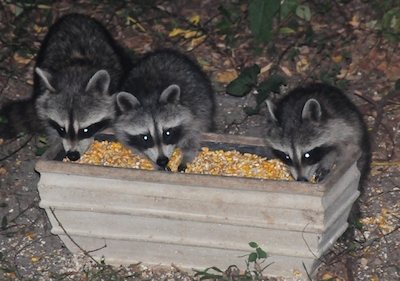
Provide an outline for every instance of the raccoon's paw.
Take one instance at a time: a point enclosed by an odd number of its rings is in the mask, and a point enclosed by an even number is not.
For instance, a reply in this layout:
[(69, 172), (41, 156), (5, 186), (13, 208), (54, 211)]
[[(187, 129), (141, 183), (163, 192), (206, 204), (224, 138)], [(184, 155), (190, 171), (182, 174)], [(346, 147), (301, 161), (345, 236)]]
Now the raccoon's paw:
[(323, 180), (330, 172), (330, 170), (322, 167), (321, 167), (317, 169), (315, 176), (315, 182), (319, 182)]
[(187, 165), (183, 163), (181, 163), (178, 167), (178, 171), (181, 172), (185, 172), (185, 171), (187, 167)]

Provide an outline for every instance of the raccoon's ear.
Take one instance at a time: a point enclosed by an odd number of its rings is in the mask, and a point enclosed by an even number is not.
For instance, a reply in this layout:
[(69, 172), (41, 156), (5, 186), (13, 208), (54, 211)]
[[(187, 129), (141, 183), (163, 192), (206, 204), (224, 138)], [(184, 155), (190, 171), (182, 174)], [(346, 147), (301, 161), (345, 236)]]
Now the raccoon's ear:
[(174, 103), (179, 102), (180, 98), (180, 88), (178, 85), (174, 84), (173, 84), (169, 86), (161, 93), (159, 100), (160, 103)]
[(121, 112), (124, 112), (132, 110), (140, 106), (141, 105), (138, 99), (133, 95), (127, 92), (120, 92), (115, 95), (116, 97), (116, 104), (118, 108)]
[(269, 100), (264, 101), (266, 102), (267, 108), (267, 115), (268, 119), (273, 121), (276, 122), (277, 122), (277, 119), (274, 112), (275, 112), (275, 105)]
[(51, 85), (50, 80), (52, 79), (52, 75), (48, 72), (38, 67), (36, 67), (35, 70), (36, 73), (41, 79), (47, 89), (52, 92), (55, 92), (55, 88)]
[(102, 94), (108, 94), (108, 91), (110, 83), (110, 77), (107, 71), (105, 70), (99, 70), (91, 77), (86, 87), (85, 91), (87, 92), (92, 91), (96, 91), (101, 93)]
[(322, 110), (319, 102), (315, 99), (310, 98), (305, 104), (302, 111), (302, 120), (307, 120), (311, 121), (318, 122), (321, 120), (322, 112)]

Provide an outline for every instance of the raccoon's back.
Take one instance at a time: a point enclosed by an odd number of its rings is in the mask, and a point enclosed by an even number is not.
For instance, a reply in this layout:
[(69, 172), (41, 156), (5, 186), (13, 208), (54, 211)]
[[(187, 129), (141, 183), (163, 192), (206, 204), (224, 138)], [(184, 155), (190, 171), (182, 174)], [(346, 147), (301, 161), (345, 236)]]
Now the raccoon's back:
[(364, 122), (361, 114), (358, 109), (350, 99), (336, 87), (320, 83), (314, 83), (306, 85), (305, 87), (297, 88), (290, 92), (277, 104), (276, 117), (283, 123), (288, 123), (287, 118), (293, 119), (289, 122), (295, 126), (300, 126), (302, 111), (307, 100), (312, 99), (316, 99), (321, 105), (324, 118), (341, 119), (354, 126), (361, 126)]
[(172, 84), (177, 84), (181, 89), (181, 103), (191, 109), (195, 116), (200, 118), (205, 116), (211, 120), (214, 113), (214, 95), (210, 80), (197, 63), (185, 55), (174, 50), (168, 49), (163, 49), (148, 54), (141, 59), (131, 70), (126, 81), (123, 86), (123, 89), (131, 92), (143, 103), (157, 103), (160, 93), (166, 88)]
[(55, 24), (51, 26), (48, 33), (42, 43), (42, 45), (37, 57), (36, 65), (51, 72), (57, 72), (58, 70), (82, 65), (91, 67), (96, 71), (102, 69), (106, 69), (110, 74), (112, 83), (119, 84), (122, 74), (130, 68), (130, 61), (122, 48), (114, 40), (110, 34), (102, 24), (96, 20), (84, 15), (78, 14), (69, 14), (59, 19)]
[(44, 133), (43, 129), (40, 122), (35, 110), (33, 101), (30, 99), (26, 100), (18, 101), (11, 102), (3, 106), (0, 110), (0, 116), (7, 118), (0, 123), (0, 138), (15, 138), (18, 134), (23, 133), (35, 134), (36, 133)]

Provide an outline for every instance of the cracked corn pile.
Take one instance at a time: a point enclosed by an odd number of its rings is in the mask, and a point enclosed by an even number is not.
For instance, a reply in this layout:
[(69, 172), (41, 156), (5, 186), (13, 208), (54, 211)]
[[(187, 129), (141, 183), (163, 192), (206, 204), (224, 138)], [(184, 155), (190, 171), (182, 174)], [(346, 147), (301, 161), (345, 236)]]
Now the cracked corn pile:
[[(279, 161), (275, 159), (268, 160), (255, 154), (243, 153), (234, 150), (228, 151), (219, 150), (211, 151), (205, 146), (192, 162), (187, 165), (186, 173), (195, 173), (216, 175), (235, 176), (256, 178), (280, 180), (290, 180), (291, 178), (286, 166)], [(145, 158), (135, 155), (121, 144), (116, 142), (102, 141), (95, 141), (90, 148), (77, 162), (86, 164), (101, 165), (119, 167), (134, 168), (150, 170), (154, 169), (152, 162)], [(176, 171), (180, 161), (181, 155), (179, 150), (175, 150), (168, 165), (172, 171)]]

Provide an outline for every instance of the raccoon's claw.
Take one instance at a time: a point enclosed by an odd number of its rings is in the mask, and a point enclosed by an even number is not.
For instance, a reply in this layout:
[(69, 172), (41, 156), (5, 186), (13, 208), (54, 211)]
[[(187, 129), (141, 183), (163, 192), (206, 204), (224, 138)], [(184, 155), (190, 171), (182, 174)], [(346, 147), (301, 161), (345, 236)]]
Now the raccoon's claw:
[(316, 182), (319, 182), (323, 180), (330, 172), (330, 170), (328, 169), (323, 168), (319, 168), (316, 172), (315, 177)]
[(185, 164), (180, 164), (178, 167), (178, 171), (181, 172), (185, 172), (185, 171), (187, 167), (187, 165)]

